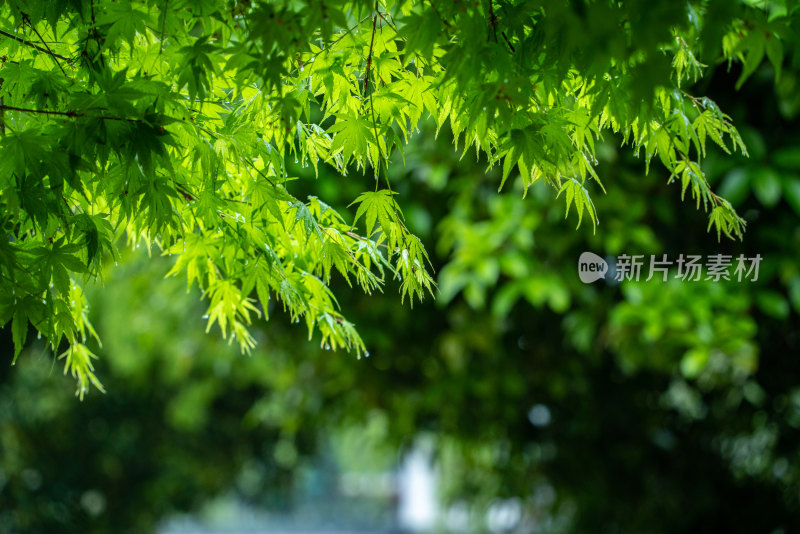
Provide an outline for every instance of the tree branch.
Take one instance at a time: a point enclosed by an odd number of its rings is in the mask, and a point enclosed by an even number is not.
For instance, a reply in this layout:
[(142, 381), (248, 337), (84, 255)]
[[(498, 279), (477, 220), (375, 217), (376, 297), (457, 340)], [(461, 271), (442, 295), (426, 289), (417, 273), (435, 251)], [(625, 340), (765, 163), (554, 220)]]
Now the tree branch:
[(436, 6), (433, 0), (429, 0), (429, 3), (433, 11), (438, 17), (448, 30), (451, 28), (451, 24), (443, 17), (436, 7)]
[(163, 45), (165, 32), (165, 28), (168, 8), (169, 4), (169, 0), (165, 0), (164, 5), (163, 13), (162, 14), (161, 29), (160, 31), (161, 33), (159, 45), (159, 56), (163, 51)]
[(508, 38), (505, 31), (504, 30), (501, 34), (512, 53), (516, 52), (515, 48), (511, 43)]
[[(5, 119), (3, 109), (3, 105), (4, 100), (2, 96), (0, 96), (0, 135), (6, 136), (5, 135), (6, 130), (5, 125)], [(0, 79), (0, 88), (2, 88), (3, 80), (4, 79)]]
[(270, 183), (273, 187), (277, 188), (277, 186), (266, 173), (257, 168), (255, 164), (248, 158), (242, 158), (245, 162), (251, 166), (255, 171)]
[[(369, 51), (367, 56), (365, 73), (363, 94), (366, 98), (368, 89), (368, 84), (372, 61), (374, 47), (374, 43), (379, 5), (379, 0), (376, 0), (375, 5), (375, 13), (373, 16), (372, 27), (372, 31)], [(371, 94), (370, 96), (370, 102), (371, 100)]]
[[(353, 32), (357, 28), (367, 20), (371, 17), (368, 15), (362, 19), (358, 22), (346, 30), (334, 40), (329, 43), (324, 43), (328, 46), (321, 47), (319, 51), (310, 56), (310, 58), (305, 62), (305, 66), (311, 65), (316, 58), (321, 54), (328, 51), (345, 37)], [(299, 65), (298, 68), (299, 71)]]
[[(368, 96), (376, 145), (378, 150), (378, 155), (379, 159), (377, 168), (375, 190), (378, 190), (382, 162), (385, 163), (384, 172), (384, 179), (390, 195), (394, 194), (391, 185), (388, 173), (388, 154), (384, 155), (380, 143), (380, 138), (378, 133), (372, 92), (368, 92)], [(375, 1), (371, 39), (364, 84), (365, 96), (367, 96), (369, 73), (373, 52), (376, 29), (379, 12), (379, 0)], [(393, 208), (395, 216), (399, 224), (405, 228), (405, 225), (397, 210), (396, 205), (393, 201)], [(405, 235), (402, 240), (405, 242)], [(389, 148), (387, 142), (387, 150)]]
[(111, 116), (102, 116), (88, 115), (84, 112), (78, 112), (70, 110), (66, 111), (47, 110), (41, 109), (23, 108), (1, 104), (0, 105), (0, 111), (6, 110), (37, 114), (60, 116), (71, 118), (80, 117), (86, 117), (104, 120), (111, 120), (133, 122), (142, 122), (142, 120), (137, 118), (131, 118)]
[[(373, 129), (378, 150), (379, 159), (376, 176), (375, 186), (376, 192), (379, 184), (379, 178), (380, 170), (383, 158), (377, 127), (373, 101), (372, 92), (368, 92), (368, 84), (372, 59), (378, 14), (379, 4), (379, 0), (375, 0), (375, 4), (372, 25), (372, 32), (369, 50), (366, 63), (366, 67), (364, 79), (364, 88), (363, 92), (364, 96), (368, 98), (371, 111)], [(387, 184), (388, 182), (388, 175), (387, 178)], [(388, 171), (388, 162), (387, 169)]]
[(30, 21), (29, 17), (23, 13), (23, 20), (34, 32), (42, 43), (46, 49), (46, 53), (49, 54), (62, 73), (65, 77), (69, 78), (55, 54), (52, 51), (49, 46), (38, 31)]
[[(489, 10), (489, 26), (492, 31), (495, 43), (498, 42), (496, 26), (497, 18), (494, 12), (493, 5), (493, 0), (488, 0)], [(487, 35), (487, 41), (489, 38)]]
[(92, 36), (96, 43), (98, 47), (98, 52), (101, 66), (105, 68), (105, 62), (104, 57), (102, 51), (102, 44), (100, 40), (100, 36), (97, 28), (95, 14), (94, 0), (90, 0), (90, 9), (92, 29)]
[(52, 110), (45, 110), (25, 108), (21, 108), (13, 106), (9, 106), (4, 104), (0, 106), (0, 110), (4, 110), (15, 111), (38, 114), (53, 115), (70, 117), (74, 117), (80, 115), (73, 111), (69, 111), (65, 112)]
[(57, 59), (67, 61), (71, 61), (71, 58), (54, 53), (50, 50), (39, 46), (30, 41), (26, 40), (8, 32), (0, 30), (0, 35), (1, 35), (19, 42), (25, 45), (35, 49), (41, 52), (46, 53)]

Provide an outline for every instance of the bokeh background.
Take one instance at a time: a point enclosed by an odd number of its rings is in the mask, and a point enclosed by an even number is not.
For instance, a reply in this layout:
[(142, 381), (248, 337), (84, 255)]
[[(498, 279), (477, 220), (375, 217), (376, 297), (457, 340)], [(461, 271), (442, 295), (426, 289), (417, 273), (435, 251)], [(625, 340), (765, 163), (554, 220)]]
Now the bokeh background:
[[(388, 283), (383, 294), (365, 296), (339, 279), (337, 291), (344, 314), (356, 323), (371, 354), (361, 359), (321, 347), (271, 303), (268, 320), (253, 327), (259, 345), (251, 356), (242, 355), (213, 329), (206, 335), (200, 295), (175, 278), (164, 278), (171, 260), (140, 249), (126, 251), (120, 265), (109, 270), (103, 287), (90, 288), (91, 317), (103, 341), (95, 368), (108, 393), (93, 391), (80, 403), (58, 360), (34, 339), (13, 368), (10, 332), (0, 334), (0, 533), (361, 532), (655, 533), (704, 532), (789, 534), (800, 529), (800, 74), (787, 67), (777, 85), (767, 65), (737, 93), (732, 89), (739, 72), (722, 65), (691, 91), (711, 97), (733, 118), (748, 145), (749, 159), (716, 151), (704, 163), (717, 192), (729, 199), (749, 223), (742, 243), (706, 233), (707, 220), (655, 164), (646, 177), (643, 163), (610, 136), (598, 146), (599, 174), (608, 192), (591, 190), (601, 221), (595, 232), (587, 221), (576, 231), (574, 212), (565, 222), (562, 202), (542, 183), (523, 196), (519, 184), (497, 193), (499, 169), (488, 170), (484, 160), (454, 152), (449, 132), (423, 128), (389, 172), (411, 229), (424, 240), (435, 266), (440, 295), (412, 308), (400, 304), (396, 283)], [(577, 258), (586, 249), (611, 258), (620, 254), (762, 254), (757, 282), (635, 282), (582, 284), (577, 275)], [(296, 166), (292, 193), (301, 198), (311, 193), (342, 210), (371, 180), (357, 173), (343, 177)]]

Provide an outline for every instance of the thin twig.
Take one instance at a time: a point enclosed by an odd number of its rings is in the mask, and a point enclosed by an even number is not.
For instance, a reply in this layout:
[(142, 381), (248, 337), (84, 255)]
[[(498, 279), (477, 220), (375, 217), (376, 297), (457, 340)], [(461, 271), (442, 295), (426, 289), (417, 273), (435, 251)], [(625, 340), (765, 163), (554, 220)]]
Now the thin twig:
[[(4, 136), (6, 131), (5, 124), (5, 118), (3, 108), (3, 101), (4, 101), (2, 96), (0, 96), (0, 134)], [(0, 89), (2, 86), (4, 80), (0, 79)]]
[[(378, 14), (381, 18), (395, 33), (397, 37), (405, 43), (407, 43), (407, 39), (401, 35), (395, 23), (390, 20), (390, 16), (388, 13), (384, 13), (378, 12)], [(431, 63), (428, 61), (423, 61), (423, 57), (417, 55), (416, 59), (421, 61), (425, 67), (426, 66), (431, 67)], [(440, 19), (449, 29), (450, 28), (450, 24), (439, 15)], [(442, 66), (434, 56), (434, 59), (442, 70), (445, 70)], [(402, 62), (398, 56), (397, 60), (402, 66)], [(431, 5), (435, 12), (435, 8), (432, 3)]]
[(69, 111), (65, 112), (52, 110), (41, 110), (37, 109), (21, 108), (7, 105), (3, 104), (0, 108), (0, 110), (4, 110), (15, 111), (38, 114), (53, 115), (72, 117), (78, 116), (77, 112)]
[(368, 97), (371, 111), (373, 129), (376, 143), (378, 149), (379, 157), (378, 166), (376, 176), (375, 187), (377, 192), (379, 182), (380, 168), (383, 160), (383, 156), (380, 144), (380, 139), (378, 134), (372, 92), (368, 92), (369, 87), (368, 85), (373, 52), (374, 50), (374, 41), (375, 37), (377, 20), (378, 16), (379, 0), (376, 0), (372, 24), (372, 32), (369, 51), (366, 63), (366, 67), (364, 81), (364, 97)]
[(510, 49), (512, 53), (517, 51), (516, 50), (515, 47), (512, 45), (507, 36), (505, 31), (501, 32), (501, 34), (503, 37), (506, 43)]
[(7, 37), (39, 51), (51, 55), (52, 57), (66, 61), (71, 61), (71, 58), (54, 53), (50, 50), (39, 46), (32, 42), (24, 39), (2, 30), (0, 30), (0, 35)]
[(441, 14), (436, 7), (436, 6), (433, 0), (429, 0), (429, 3), (431, 7), (434, 12), (439, 18), (444, 25), (449, 29), (451, 25), (447, 20), (443, 18)]
[[(372, 91), (369, 91), (368, 96), (371, 113), (374, 134), (379, 156), (375, 186), (377, 191), (380, 177), (381, 163), (385, 163), (384, 170), (384, 179), (390, 195), (394, 195), (388, 174), (388, 154), (384, 156), (380, 143), (380, 138), (378, 134)], [(374, 9), (372, 33), (369, 54), (367, 61), (367, 69), (365, 77), (365, 96), (367, 96), (366, 92), (368, 88), (369, 72), (369, 68), (372, 56), (378, 16), (379, 12), (379, 0), (376, 0)], [(392, 207), (398, 224), (405, 228), (405, 225), (397, 209), (393, 197), (392, 200)], [(405, 236), (403, 236), (403, 241), (405, 245)]]
[(684, 90), (681, 90), (681, 93), (688, 98), (697, 106), (705, 110), (707, 107), (705, 103), (700, 99), (690, 94)]
[[(489, 8), (489, 25), (493, 33), (493, 37), (496, 44), (498, 41), (496, 27), (497, 18), (494, 12), (493, 5), (493, 0), (488, 0)], [(487, 41), (489, 38), (487, 35)]]
[(100, 41), (100, 36), (97, 28), (95, 15), (94, 0), (90, 0), (90, 9), (92, 28), (92, 36), (96, 43), (98, 47), (98, 52), (101, 66), (105, 68), (105, 62), (104, 57), (102, 51), (102, 44)]
[(167, 15), (169, 0), (165, 0), (163, 13), (163, 17), (161, 27), (161, 35), (160, 40), (159, 55), (162, 53), (163, 49), (164, 36), (165, 32), (165, 27)]
[[(373, 16), (372, 27), (372, 31), (369, 51), (366, 62), (364, 81), (364, 88), (363, 92), (364, 96), (367, 96), (369, 78), (373, 55), (375, 34), (376, 34), (376, 27), (378, 15), (377, 16), (379, 5), (379, 0), (376, 0), (375, 5), (375, 13)], [(370, 102), (372, 97), (370, 96)]]
[[(354, 232), (350, 231), (344, 231), (343, 233), (355, 239), (360, 241), (373, 242), (377, 246), (386, 248), (388, 251), (388, 245), (384, 243), (375, 242)], [(394, 249), (396, 253), (399, 249)], [(326, 229), (328, 228), (323, 228)]]
[[(371, 17), (368, 15), (362, 19), (358, 22), (346, 30), (334, 40), (328, 43), (326, 47), (321, 47), (320, 50), (311, 55), (308, 60), (304, 64), (304, 66), (308, 66), (312, 64), (316, 58), (324, 52), (328, 51), (345, 37), (353, 32), (357, 28), (367, 20)], [(299, 70), (299, 65), (296, 70), (300, 71)]]
[(219, 134), (208, 129), (200, 125), (195, 123), (193, 126), (215, 139), (215, 140), (219, 138)]
[(253, 162), (248, 159), (250, 158), (242, 158), (245, 162), (249, 164), (256, 172), (268, 181), (272, 186), (277, 188), (277, 186), (264, 172), (257, 168)]
[(69, 203), (62, 193), (61, 197), (70, 215), (74, 216), (75, 214), (69, 204)]
[(101, 116), (88, 115), (83, 112), (78, 112), (70, 110), (65, 112), (65, 111), (48, 110), (27, 108), (23, 108), (2, 104), (0, 107), (0, 111), (5, 110), (37, 114), (61, 116), (72, 118), (79, 117), (85, 117), (106, 120), (111, 120), (131, 122), (142, 122), (142, 120), (137, 118), (131, 118), (112, 116)]
[(64, 76), (68, 78), (69, 77), (61, 65), (61, 64), (56, 56), (49, 47), (49, 46), (35, 27), (30, 21), (29, 17), (23, 14), (23, 20), (34, 32), (42, 43), (46, 49), (46, 53), (50, 55), (55, 63), (61, 71)]
[[(198, 201), (198, 196), (192, 193), (185, 185), (175, 182), (177, 191), (182, 194), (187, 202), (194, 201)], [(247, 205), (251, 205), (251, 203), (243, 200), (222, 197), (220, 200)]]
[[(374, 50), (374, 42), (376, 31), (377, 19), (378, 15), (381, 15), (379, 11), (379, 0), (375, 1), (374, 13), (372, 16), (372, 27), (370, 45), (367, 58), (366, 59), (366, 68), (365, 68), (363, 96), (368, 97), (368, 84)], [(369, 94), (370, 100), (371, 98), (371, 94)]]
[(176, 188), (184, 197), (185, 201), (196, 201), (197, 199), (196, 195), (189, 191), (187, 187), (181, 184), (176, 182)]

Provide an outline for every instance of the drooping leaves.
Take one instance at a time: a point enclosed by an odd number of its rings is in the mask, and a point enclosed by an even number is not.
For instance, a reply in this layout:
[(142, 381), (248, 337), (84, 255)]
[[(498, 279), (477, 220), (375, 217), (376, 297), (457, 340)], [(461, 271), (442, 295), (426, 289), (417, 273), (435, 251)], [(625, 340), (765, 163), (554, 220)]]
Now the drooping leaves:
[[(319, 331), (323, 344), (363, 352), (363, 342), (339, 309), (328, 285), (334, 272), (368, 292), (382, 288), (387, 275), (399, 280), (401, 300), (420, 298), (435, 289), (423, 243), (407, 229), (386, 162), (428, 117), (466, 153), (471, 148), (502, 169), (499, 188), (519, 173), (525, 189), (543, 179), (578, 217), (599, 221), (589, 194), (604, 189), (594, 165), (597, 143), (614, 137), (649, 160), (656, 156), (674, 180), (710, 213), (709, 229), (739, 237), (744, 224), (729, 204), (711, 191), (701, 169), (709, 138), (726, 151), (746, 149), (730, 120), (710, 99), (689, 95), (687, 86), (700, 77), (721, 38), (726, 58), (743, 60), (742, 84), (766, 57), (780, 77), (784, 40), (796, 2), (769, 13), (737, 2), (724, 18), (703, 19), (715, 2), (673, 2), (652, 10), (649, 2), (596, 2), (574, 6), (561, 0), (465, 3), (344, 0), (297, 2), (98, 0), (87, 3), (6, 0), (0, 18), (0, 80), (0, 222), (7, 237), (0, 244), (0, 324), (10, 323), (17, 355), (32, 324), (56, 350), (66, 338), (65, 367), (79, 381), (79, 394), (96, 381), (85, 337), (91, 331), (80, 286), (98, 278), (120, 239), (177, 257), (172, 272), (199, 286), (209, 303), (208, 320), (247, 351), (254, 345), (246, 326), (276, 299), (296, 322), (303, 318), (311, 334)], [(298, 199), (292, 192), (289, 158), (314, 167), (328, 163), (340, 173), (371, 168), (378, 186), (355, 199), (355, 219), (348, 221), (318, 198)]]

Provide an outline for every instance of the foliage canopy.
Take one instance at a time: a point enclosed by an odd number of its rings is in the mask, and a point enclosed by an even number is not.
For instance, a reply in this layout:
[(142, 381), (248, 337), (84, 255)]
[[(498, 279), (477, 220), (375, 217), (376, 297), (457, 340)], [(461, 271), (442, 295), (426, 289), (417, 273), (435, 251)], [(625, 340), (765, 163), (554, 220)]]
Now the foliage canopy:
[[(418, 300), (435, 288), (425, 248), (404, 222), (402, 203), (390, 185), (388, 157), (403, 157), (403, 145), (429, 115), (465, 154), (471, 149), (490, 166), (502, 167), (499, 188), (518, 171), (525, 189), (541, 180), (579, 217), (599, 221), (589, 191), (604, 189), (596, 170), (595, 142), (612, 133), (649, 163), (655, 157), (709, 215), (709, 229), (741, 238), (744, 223), (728, 202), (711, 191), (701, 165), (711, 141), (726, 151), (745, 151), (744, 143), (728, 117), (713, 101), (685, 90), (709, 64), (737, 58), (744, 62), (741, 84), (766, 57), (780, 77), (785, 39), (798, 3), (715, 0), (680, 2), (625, 1), (567, 2), (562, 0), (449, 2), (374, 1), (66, 0), (5, 1), (0, 21), (0, 131), (0, 224), (8, 238), (0, 241), (0, 325), (10, 323), (18, 355), (31, 325), (57, 350), (66, 341), (65, 366), (78, 380), (81, 395), (95, 379), (85, 336), (95, 334), (87, 319), (83, 283), (99, 277), (121, 238), (177, 257), (173, 270), (201, 288), (208, 301), (208, 329), (215, 324), (246, 351), (255, 345), (247, 327), (275, 297), (295, 321), (305, 320), (310, 336), (316, 329), (323, 345), (365, 353), (365, 346), (354, 325), (343, 316), (329, 285), (334, 270), (369, 293), (382, 287), (387, 277), (399, 279), (402, 299)], [(375, 177), (353, 201), (356, 214), (339, 213), (316, 196), (298, 200), (292, 193), (297, 166), (329, 164), (343, 175), (354, 169)]]

